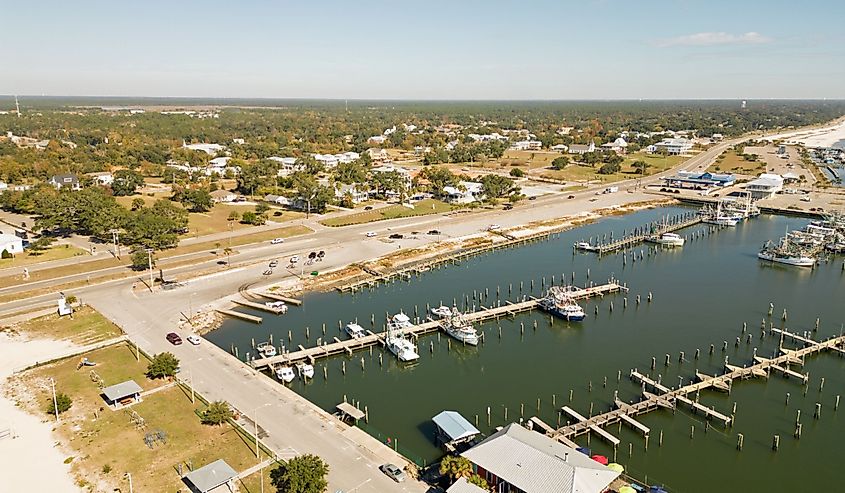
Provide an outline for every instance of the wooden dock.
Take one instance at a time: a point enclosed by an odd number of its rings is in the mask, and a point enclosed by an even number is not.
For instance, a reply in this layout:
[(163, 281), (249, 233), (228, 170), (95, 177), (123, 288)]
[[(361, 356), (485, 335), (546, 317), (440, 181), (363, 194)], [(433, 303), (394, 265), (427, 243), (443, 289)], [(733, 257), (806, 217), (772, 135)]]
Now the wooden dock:
[(262, 318), (260, 317), (235, 311), (231, 310), (223, 309), (216, 309), (217, 312), (232, 317), (241, 319), (260, 324), (262, 322)]
[(626, 235), (620, 239), (604, 243), (599, 243), (588, 248), (582, 248), (582, 250), (594, 252), (603, 255), (632, 247), (652, 237), (659, 236), (665, 233), (673, 232), (701, 223), (703, 219), (698, 214), (694, 214), (684, 218), (684, 219), (664, 224), (656, 223), (651, 225), (650, 227), (638, 228), (637, 232)]
[[(273, 357), (256, 359), (249, 363), (255, 368), (260, 369), (278, 364), (289, 364), (306, 360), (312, 364), (318, 358), (327, 357), (342, 354), (350, 354), (354, 351), (366, 348), (373, 345), (383, 344), (386, 336), (385, 332), (371, 333), (359, 338), (342, 340), (334, 338), (334, 342), (322, 341), (322, 344), (308, 348), (301, 347), (296, 351), (286, 352)], [(463, 314), (469, 322), (476, 323), (504, 317), (512, 317), (519, 313), (535, 309), (540, 301), (536, 297), (524, 301), (512, 303), (508, 301), (499, 306), (489, 307), (482, 306), (480, 310)], [(575, 290), (571, 294), (574, 299), (583, 299), (625, 291), (629, 288), (614, 282)], [(441, 324), (436, 321), (426, 321), (413, 326), (395, 331), (397, 335), (406, 335), (415, 337), (439, 330)]]
[(273, 293), (267, 292), (256, 292), (255, 295), (274, 300), (278, 301), (282, 301), (286, 303), (291, 305), (298, 306), (302, 305), (302, 301), (297, 299), (284, 296)]
[[(733, 416), (729, 416), (707, 407), (687, 396), (697, 395), (703, 390), (724, 386), (737, 379), (743, 379), (755, 376), (767, 376), (770, 370), (778, 371), (806, 382), (806, 375), (790, 370), (787, 365), (796, 358), (801, 359), (807, 356), (826, 350), (841, 352), (845, 343), (845, 335), (818, 342), (808, 338), (792, 334), (792, 338), (806, 345), (803, 348), (789, 351), (773, 358), (754, 357), (755, 363), (746, 367), (726, 365), (727, 372), (721, 375), (710, 376), (699, 373), (697, 382), (673, 390), (633, 369), (630, 374), (631, 379), (640, 382), (643, 387), (643, 400), (628, 404), (615, 399), (615, 409), (589, 418), (585, 418), (567, 406), (562, 411), (577, 419), (576, 423), (567, 425), (546, 434), (554, 438), (563, 437), (573, 440), (578, 435), (590, 432), (597, 432), (595, 428), (623, 421), (643, 431), (639, 426), (634, 425), (633, 416), (660, 408), (673, 408), (677, 401), (688, 406), (695, 412), (703, 414), (709, 419), (721, 420), (726, 426), (733, 422)], [(596, 433), (601, 437), (614, 444), (604, 433)], [(655, 393), (649, 392), (646, 388), (652, 389)]]
[(269, 312), (277, 315), (283, 313), (283, 309), (271, 307), (264, 304), (244, 300), (234, 299), (230, 300), (235, 304), (251, 308), (258, 310)]

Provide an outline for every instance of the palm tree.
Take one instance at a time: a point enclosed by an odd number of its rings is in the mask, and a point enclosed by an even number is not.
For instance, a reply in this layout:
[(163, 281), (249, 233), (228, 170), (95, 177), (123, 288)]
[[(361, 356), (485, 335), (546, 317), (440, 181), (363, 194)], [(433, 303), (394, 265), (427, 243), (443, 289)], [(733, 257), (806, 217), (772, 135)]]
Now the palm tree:
[(453, 481), (463, 477), (470, 477), (473, 473), (472, 465), (468, 459), (460, 456), (447, 456), (441, 461), (439, 470), (441, 474), (448, 475)]

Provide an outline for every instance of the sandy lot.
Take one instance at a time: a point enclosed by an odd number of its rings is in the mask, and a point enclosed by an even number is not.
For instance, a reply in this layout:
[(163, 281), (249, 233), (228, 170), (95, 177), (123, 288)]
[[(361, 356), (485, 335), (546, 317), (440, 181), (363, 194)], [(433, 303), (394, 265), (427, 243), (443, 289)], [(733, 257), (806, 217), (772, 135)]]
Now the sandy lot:
[(832, 125), (816, 129), (789, 132), (765, 136), (765, 140), (784, 140), (789, 144), (798, 143), (802, 144), (808, 147), (830, 147), (837, 142), (845, 139), (845, 120), (841, 120)]

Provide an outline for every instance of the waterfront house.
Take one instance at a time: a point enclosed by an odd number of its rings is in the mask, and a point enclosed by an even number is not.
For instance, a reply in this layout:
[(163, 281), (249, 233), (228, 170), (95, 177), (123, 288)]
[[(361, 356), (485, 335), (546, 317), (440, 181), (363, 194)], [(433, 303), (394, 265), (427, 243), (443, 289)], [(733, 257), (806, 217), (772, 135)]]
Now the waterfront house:
[(3, 233), (0, 233), (0, 253), (7, 252), (12, 255), (23, 252), (23, 239), (15, 235)]
[(61, 174), (52, 176), (49, 182), (53, 186), (58, 189), (67, 189), (71, 190), (76, 191), (81, 189), (81, 185), (79, 180), (77, 176), (72, 174)]
[(238, 196), (233, 192), (227, 190), (220, 189), (213, 191), (209, 193), (214, 203), (230, 203), (236, 200)]
[(141, 401), (142, 388), (133, 380), (129, 380), (124, 382), (104, 388), (101, 393), (110, 407), (115, 410), (128, 406)]
[(564, 153), (568, 152), (569, 148), (570, 147), (564, 144), (556, 144), (549, 149), (552, 151), (557, 152)]
[(288, 206), (292, 203), (289, 198), (282, 196), (273, 194), (269, 194), (264, 196), (264, 201), (272, 204), (284, 206)]
[(571, 154), (583, 155), (589, 152), (594, 152), (596, 148), (595, 144), (592, 140), (588, 145), (577, 144), (573, 144), (569, 146), (568, 152)]
[(750, 192), (753, 199), (761, 199), (770, 198), (783, 189), (784, 179), (780, 175), (767, 173), (763, 173), (757, 178), (751, 181), (746, 184), (746, 191)]
[(474, 472), (484, 478), (494, 491), (504, 493), (601, 493), (621, 474), (614, 471), (578, 451), (544, 435), (524, 428), (518, 424), (512, 423), (460, 455), (472, 462)]

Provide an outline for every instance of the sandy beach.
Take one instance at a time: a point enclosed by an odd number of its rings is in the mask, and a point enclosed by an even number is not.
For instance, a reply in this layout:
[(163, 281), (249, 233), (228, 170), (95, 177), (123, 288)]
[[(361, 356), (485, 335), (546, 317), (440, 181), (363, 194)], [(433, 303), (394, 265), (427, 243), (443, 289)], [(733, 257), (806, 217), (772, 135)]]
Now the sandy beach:
[(0, 431), (10, 429), (12, 434), (0, 440), (0, 454), (3, 458), (0, 468), (0, 491), (49, 491), (55, 493), (75, 493), (83, 491), (75, 485), (70, 473), (70, 465), (63, 462), (69, 456), (56, 447), (56, 441), (52, 435), (52, 421), (46, 416), (34, 416), (17, 407), (7, 396), (8, 378), (17, 370), (40, 360), (44, 360), (73, 348), (70, 343), (50, 340), (29, 340), (3, 332), (0, 335), (0, 397)]
[(807, 147), (831, 147), (839, 141), (845, 141), (845, 120), (839, 120), (833, 124), (821, 128), (788, 132), (772, 135), (765, 136), (765, 139), (771, 141), (778, 140), (782, 140), (789, 144), (802, 144)]

